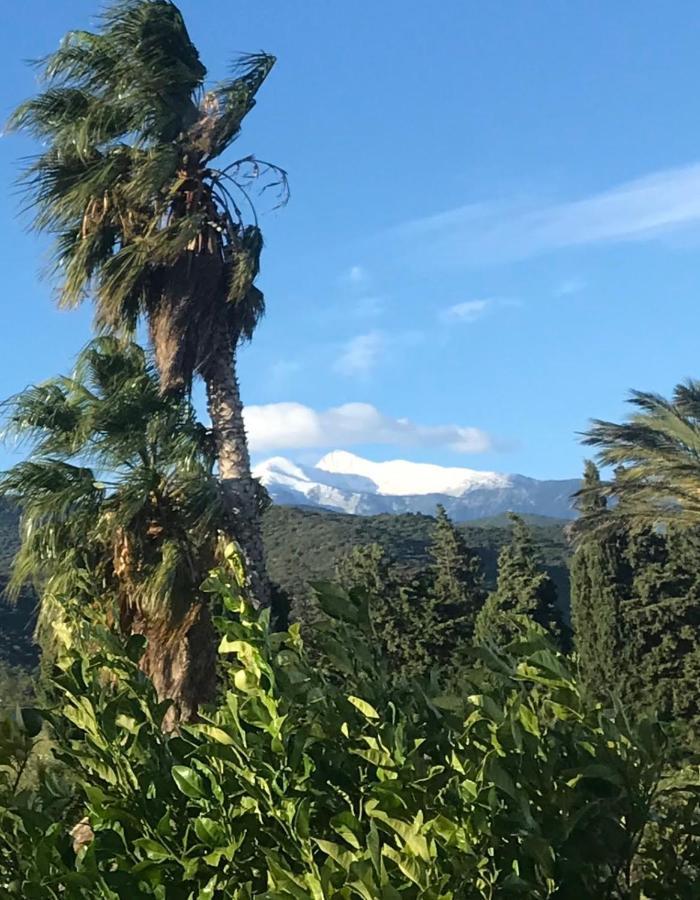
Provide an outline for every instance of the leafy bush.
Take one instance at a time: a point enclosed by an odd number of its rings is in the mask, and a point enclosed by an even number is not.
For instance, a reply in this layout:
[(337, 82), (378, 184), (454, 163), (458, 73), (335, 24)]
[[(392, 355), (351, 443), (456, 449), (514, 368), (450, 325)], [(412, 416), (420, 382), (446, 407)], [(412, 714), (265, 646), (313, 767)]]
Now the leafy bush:
[[(633, 864), (659, 788), (664, 741), (658, 727), (647, 722), (634, 734), (623, 716), (587, 708), (564, 662), (540, 630), (531, 628), (501, 654), (481, 650), (489, 692), (480, 691), (477, 671), (458, 694), (446, 696), (432, 679), (393, 686), (365, 634), (371, 622), (365, 595), (319, 584), (318, 600), (333, 622), (326, 641), (329, 667), (313, 667), (295, 625), (285, 633), (271, 633), (266, 614), (253, 614), (242, 599), (234, 566), (214, 572), (206, 585), (227, 610), (218, 623), (224, 688), (219, 706), (173, 735), (160, 730), (167, 704), (159, 703), (138, 665), (143, 639), (134, 635), (123, 648), (111, 634), (84, 626), (100, 653), (66, 658), (54, 683), (61, 701), (42, 715), (53, 730), (56, 756), (75, 780), (71, 791), (48, 774), (37, 791), (16, 792), (16, 763), (38, 734), (36, 717), (27, 711), (1, 737), (0, 896), (36, 898), (211, 898), (441, 900), (503, 897), (573, 898), (663, 897), (668, 834), (650, 845), (658, 864)], [(647, 872), (659, 890), (639, 893)]]

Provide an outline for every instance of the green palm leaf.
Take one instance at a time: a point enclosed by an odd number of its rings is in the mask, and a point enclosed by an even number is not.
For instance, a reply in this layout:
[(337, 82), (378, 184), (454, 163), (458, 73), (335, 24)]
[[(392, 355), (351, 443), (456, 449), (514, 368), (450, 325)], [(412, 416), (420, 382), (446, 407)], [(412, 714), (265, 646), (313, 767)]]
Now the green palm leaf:
[[(181, 616), (185, 605), (198, 601), (200, 585), (215, 557), (217, 542), (227, 517), (219, 486), (213, 474), (214, 458), (210, 433), (197, 422), (189, 400), (161, 396), (154, 367), (141, 348), (107, 337), (93, 341), (79, 356), (72, 376), (58, 378), (41, 386), (29, 388), (6, 404), (8, 431), (30, 443), (30, 458), (7, 471), (0, 481), (0, 492), (18, 502), (22, 510), (22, 544), (14, 566), (12, 588), (16, 592), (28, 581), (35, 583), (41, 597), (50, 596), (53, 609), (60, 600), (92, 602), (99, 583), (107, 597), (126, 605), (135, 604), (164, 619)], [(126, 539), (128, 543), (129, 565), (120, 570), (115, 560)]]
[(584, 443), (597, 448), (599, 463), (615, 468), (615, 478), (605, 486), (606, 493), (618, 502), (600, 513), (604, 522), (609, 522), (614, 517), (632, 517), (651, 524), (673, 518), (695, 525), (700, 521), (700, 382), (689, 381), (677, 386), (670, 400), (653, 393), (633, 392), (630, 399), (634, 412), (622, 425), (596, 419), (584, 438)]

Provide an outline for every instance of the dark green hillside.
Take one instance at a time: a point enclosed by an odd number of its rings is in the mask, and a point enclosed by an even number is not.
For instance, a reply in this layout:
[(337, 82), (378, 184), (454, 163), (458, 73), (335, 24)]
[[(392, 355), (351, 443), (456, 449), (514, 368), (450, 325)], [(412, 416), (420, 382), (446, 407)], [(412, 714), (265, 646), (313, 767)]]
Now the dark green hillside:
[[(371, 543), (380, 544), (390, 557), (410, 567), (419, 567), (428, 562), (427, 547), (430, 541), (434, 521), (431, 517), (419, 514), (384, 515), (363, 517), (291, 507), (274, 506), (266, 514), (264, 530), (271, 576), (293, 594), (298, 594), (307, 582), (332, 577), (336, 563), (351, 547)], [(562, 606), (568, 617), (569, 595), (568, 560), (570, 553), (565, 536), (565, 522), (541, 517), (524, 517), (530, 526), (548, 569), (557, 586)], [(489, 588), (495, 585), (498, 553), (508, 538), (510, 526), (506, 516), (487, 520), (465, 523), (459, 526), (469, 547), (477, 551), (481, 557)]]
[[(336, 562), (353, 546), (371, 543), (381, 544), (389, 556), (409, 567), (418, 568), (428, 561), (427, 550), (433, 525), (433, 518), (418, 514), (386, 515), (362, 517), (292, 507), (274, 506), (266, 514), (264, 526), (265, 538), (272, 577), (294, 596), (302, 595), (309, 581), (332, 577)], [(31, 640), (34, 600), (28, 592), (16, 606), (0, 602), (0, 660), (23, 666), (31, 665), (37, 660)], [(557, 585), (562, 605), (568, 616), (569, 583), (567, 563), (569, 552), (564, 535), (564, 522), (532, 516), (528, 519), (551, 574)], [(469, 547), (475, 549), (481, 557), (489, 587), (495, 584), (497, 555), (508, 536), (509, 525), (506, 516), (459, 525)], [(3, 501), (0, 505), (0, 591), (4, 592), (12, 559), (17, 547), (18, 514), (16, 508)]]
[(18, 509), (6, 500), (0, 498), (0, 573), (4, 576), (18, 547)]
[[(0, 662), (25, 667), (32, 667), (38, 659), (32, 640), (35, 600), (31, 592), (26, 591), (15, 605), (0, 601)], [(18, 512), (15, 506), (0, 498), (0, 596), (4, 596), (12, 559), (18, 547)]]

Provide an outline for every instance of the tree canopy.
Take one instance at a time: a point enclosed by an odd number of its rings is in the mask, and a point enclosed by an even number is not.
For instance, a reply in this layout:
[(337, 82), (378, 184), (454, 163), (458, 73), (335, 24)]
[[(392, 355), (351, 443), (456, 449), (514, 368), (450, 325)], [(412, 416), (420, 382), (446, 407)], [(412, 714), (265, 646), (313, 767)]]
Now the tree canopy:
[(497, 585), (495, 591), (489, 596), (477, 617), (475, 631), (477, 640), (506, 645), (518, 635), (514, 617), (524, 616), (548, 630), (556, 642), (564, 647), (568, 642), (566, 631), (558, 603), (556, 587), (545, 569), (529, 529), (520, 516), (511, 515), (512, 535), (510, 543), (504, 546), (499, 556)]
[(252, 211), (253, 224), (246, 224), (244, 214), (251, 192), (275, 182), (285, 194), (285, 174), (248, 156), (217, 169), (213, 164), (239, 136), (243, 120), (255, 104), (256, 95), (274, 65), (275, 57), (264, 53), (243, 56), (233, 65), (231, 77), (216, 85), (206, 85), (207, 72), (176, 5), (168, 0), (119, 0), (102, 15), (98, 32), (69, 31), (58, 49), (39, 63), (44, 90), (15, 110), (10, 126), (30, 133), (47, 147), (24, 173), (28, 202), (34, 209), (36, 226), (55, 235), (55, 262), (61, 285), (61, 304), (72, 307), (90, 296), (95, 302), (97, 327), (132, 333), (141, 314), (149, 320), (162, 387), (183, 387), (208, 361), (215, 329), (223, 326), (222, 314), (235, 335), (250, 337), (264, 308), (262, 294), (251, 286), (258, 271), (262, 238)]

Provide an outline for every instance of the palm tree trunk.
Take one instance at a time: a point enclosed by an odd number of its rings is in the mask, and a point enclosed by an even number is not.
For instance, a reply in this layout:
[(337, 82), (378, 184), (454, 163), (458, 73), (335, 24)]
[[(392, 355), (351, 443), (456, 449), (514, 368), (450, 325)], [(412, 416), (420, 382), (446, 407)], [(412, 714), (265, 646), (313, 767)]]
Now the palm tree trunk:
[(243, 558), (251, 601), (257, 608), (270, 606), (270, 587), (266, 567), (256, 484), (252, 476), (248, 447), (243, 418), (243, 408), (235, 366), (235, 353), (228, 341), (224, 339), (211, 355), (203, 374), (207, 390), (208, 408), (218, 452), (219, 476), (232, 513), (232, 535), (239, 545)]
[(193, 602), (181, 618), (174, 620), (151, 616), (137, 610), (129, 611), (123, 625), (130, 634), (142, 634), (147, 640), (147, 646), (140, 663), (142, 669), (152, 682), (159, 700), (172, 700), (173, 704), (166, 714), (162, 727), (166, 731), (172, 731), (181, 723), (193, 722), (201, 705), (213, 702), (216, 695), (217, 638), (208, 604), (202, 601)]

